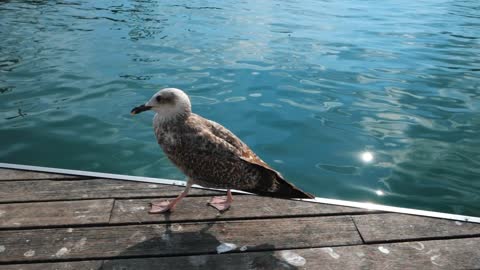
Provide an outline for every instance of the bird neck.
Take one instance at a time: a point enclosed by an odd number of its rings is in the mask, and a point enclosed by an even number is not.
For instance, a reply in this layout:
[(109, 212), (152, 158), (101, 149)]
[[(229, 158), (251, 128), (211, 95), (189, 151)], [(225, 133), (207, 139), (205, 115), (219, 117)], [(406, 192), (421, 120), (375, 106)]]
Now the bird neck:
[(184, 110), (180, 111), (176, 110), (174, 111), (165, 110), (161, 111), (157, 111), (153, 119), (154, 125), (159, 126), (167, 125), (171, 124), (185, 121), (191, 114), (191, 110)]

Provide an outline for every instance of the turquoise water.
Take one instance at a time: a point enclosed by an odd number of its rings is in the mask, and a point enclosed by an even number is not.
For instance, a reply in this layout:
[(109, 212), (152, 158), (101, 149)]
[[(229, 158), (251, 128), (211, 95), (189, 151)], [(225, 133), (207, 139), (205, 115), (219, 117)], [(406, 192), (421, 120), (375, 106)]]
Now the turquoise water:
[(129, 113), (131, 108), (144, 102), (158, 89), (169, 86), (183, 89), (191, 96), (195, 112), (221, 123), (239, 136), (264, 159), (294, 183), (317, 196), (480, 216), (480, 6), (478, 1), (253, 1), (154, 1), (0, 1), (0, 162), (178, 179), (185, 178), (165, 157), (156, 144), (151, 126), (151, 112), (132, 117)]

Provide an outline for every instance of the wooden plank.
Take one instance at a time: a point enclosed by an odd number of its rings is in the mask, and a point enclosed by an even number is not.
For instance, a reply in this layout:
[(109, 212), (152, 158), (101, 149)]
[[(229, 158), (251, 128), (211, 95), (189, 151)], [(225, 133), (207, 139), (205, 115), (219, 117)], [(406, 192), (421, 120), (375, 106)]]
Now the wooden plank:
[(391, 213), (384, 214), (375, 214), (354, 216), (353, 218), (363, 238), (367, 243), (398, 240), (429, 238), (480, 235), (480, 224), (470, 223), (441, 219)]
[[(162, 197), (172, 197), (177, 196), (184, 188), (184, 187), (139, 182), (104, 179), (91, 179), (89, 180), (63, 181), (42, 180), (30, 181), (8, 181), (0, 182), (0, 202), (48, 201), (51, 200), (65, 200), (88, 199), (111, 198)], [(199, 189), (192, 189), (190, 193), (193, 195), (208, 195), (219, 194), (219, 192)]]
[(371, 269), (375, 270), (394, 269), (480, 269), (480, 238), (472, 238), (470, 239), (459, 239), (439, 241), (412, 242), (376, 245), (365, 245), (274, 251), (237, 253), (233, 254), (191, 256), (156, 258), (110, 260), (104, 262), (103, 270), (121, 269), (128, 270), (140, 269), (145, 270), (170, 269), (190, 269), (223, 269), (227, 270), (246, 269), (327, 269)]
[(239, 247), (247, 246), (249, 250), (300, 248), (337, 245), (348, 245), (362, 243), (351, 217), (345, 216), (326, 217), (254, 220), (207, 223), (192, 223), (153, 225), (138, 225), (107, 227), (100, 227), (65, 229), (45, 229), (14, 231), (0, 231), (0, 241), (3, 251), (0, 255), (0, 262), (16, 262), (36, 260), (42, 260), (93, 259), (131, 256), (176, 255), (185, 255), (215, 253), (218, 246), (224, 243), (233, 243)]
[[(480, 269), (480, 238), (444, 240), (373, 245), (365, 245), (303, 249), (275, 251), (250, 252), (215, 255), (207, 255), (129, 259), (108, 260), (103, 263), (103, 270), (134, 270), (139, 269), (146, 270), (169, 269), (190, 269), (223, 269), (227, 270), (246, 269), (319, 269), (320, 264), (322, 269), (331, 270), (342, 269), (427, 269)], [(90, 269), (95, 270), (100, 269), (100, 261), (81, 261), (77, 262), (51, 263), (3, 265), (2, 270), (77, 270)]]
[(60, 174), (40, 172), (20, 170), (8, 169), (0, 168), (0, 181), (15, 180), (30, 180), (53, 179), (85, 179), (89, 177), (70, 175)]
[(114, 199), (105, 199), (103, 200), (60, 201), (56, 202), (26, 203), (0, 204), (0, 228), (16, 228), (36, 226), (67, 225), (80, 224), (105, 224), (109, 222), (110, 214), (113, 207)]
[[(338, 206), (323, 204), (256, 196), (234, 196), (234, 202), (229, 210), (221, 214), (215, 209), (207, 205), (211, 197), (187, 197), (180, 203), (172, 214), (168, 216), (169, 221), (175, 221), (210, 220), (215, 219), (220, 220), (246, 218), (264, 218), (275, 217), (338, 214), (360, 213), (369, 211), (364, 209)], [(148, 214), (150, 199), (131, 199), (129, 200), (117, 200), (112, 213), (111, 223), (133, 223), (166, 222), (166, 216), (163, 214)]]
[[(102, 269), (102, 261), (79, 261), (77, 262), (68, 262), (50, 263), (28, 264), (22, 264), (4, 265), (0, 266), (1, 270), (98, 270)], [(122, 269), (121, 267), (117, 269)]]

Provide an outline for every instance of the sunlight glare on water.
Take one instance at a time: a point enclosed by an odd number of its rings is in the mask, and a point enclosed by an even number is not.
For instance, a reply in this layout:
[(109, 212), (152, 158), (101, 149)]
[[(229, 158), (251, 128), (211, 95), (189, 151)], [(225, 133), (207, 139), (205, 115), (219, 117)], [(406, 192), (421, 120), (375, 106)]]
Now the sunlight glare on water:
[(373, 154), (370, 152), (366, 151), (361, 154), (361, 159), (366, 163), (372, 162), (374, 157), (373, 158)]

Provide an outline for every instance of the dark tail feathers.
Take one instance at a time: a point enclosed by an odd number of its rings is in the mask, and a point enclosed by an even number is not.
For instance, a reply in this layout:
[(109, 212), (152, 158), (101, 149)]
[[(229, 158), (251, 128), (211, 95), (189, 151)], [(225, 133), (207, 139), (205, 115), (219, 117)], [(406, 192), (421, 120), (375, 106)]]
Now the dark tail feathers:
[(245, 191), (253, 193), (260, 195), (281, 198), (302, 198), (313, 199), (316, 197), (311, 194), (305, 192), (301, 190), (283, 178), (281, 174), (273, 169), (263, 164), (255, 163), (245, 160), (249, 164), (258, 168), (261, 175), (260, 180), (254, 188), (250, 189), (242, 189)]
[(292, 184), (288, 182), (282, 178), (277, 177), (277, 188), (274, 192), (264, 191), (256, 192), (257, 194), (267, 196), (281, 198), (300, 198), (313, 199), (316, 197), (311, 194), (303, 191), (298, 188)]
[(298, 188), (294, 185), (290, 183), (281, 176), (278, 172), (271, 170), (265, 170), (267, 175), (265, 175), (263, 183), (259, 184), (255, 189), (245, 191), (253, 193), (260, 195), (265, 196), (280, 198), (298, 198), (313, 199), (316, 197), (309, 193), (303, 191)]

